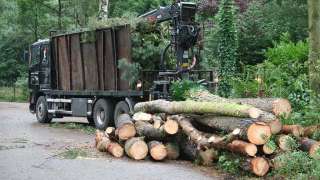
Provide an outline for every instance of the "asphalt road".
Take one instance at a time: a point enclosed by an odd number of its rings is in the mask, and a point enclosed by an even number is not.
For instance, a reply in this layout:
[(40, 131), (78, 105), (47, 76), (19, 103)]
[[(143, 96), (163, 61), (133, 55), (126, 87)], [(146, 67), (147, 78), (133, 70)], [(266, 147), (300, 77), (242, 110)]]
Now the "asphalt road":
[[(152, 180), (191, 179), (195, 180), (216, 179), (222, 179), (222, 177), (213, 169), (195, 167), (194, 165), (188, 162), (177, 161), (153, 162), (149, 160), (143, 161), (133, 161), (127, 158), (116, 159), (103, 153), (97, 152), (93, 145), (93, 135), (89, 135), (82, 131), (74, 129), (56, 128), (37, 123), (35, 116), (28, 112), (28, 104), (14, 103), (0, 103), (0, 180), (21, 180), (30, 179), (53, 180), (60, 179), (77, 180), (88, 179), (92, 180), (97, 179), (104, 179), (111, 180), (115, 179), (142, 180)], [(73, 148), (81, 149), (88, 153), (83, 157), (79, 157), (75, 159), (67, 159), (61, 156), (61, 154)], [(73, 122), (86, 123), (86, 119), (72, 118), (65, 118), (58, 120), (53, 120), (53, 122)]]

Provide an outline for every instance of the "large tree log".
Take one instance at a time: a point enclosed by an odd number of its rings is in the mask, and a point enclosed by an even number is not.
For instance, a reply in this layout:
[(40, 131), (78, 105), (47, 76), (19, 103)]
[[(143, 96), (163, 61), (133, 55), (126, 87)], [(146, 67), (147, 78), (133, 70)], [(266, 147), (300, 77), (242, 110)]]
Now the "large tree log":
[(161, 128), (157, 129), (153, 127), (150, 123), (141, 121), (139, 121), (135, 123), (136, 130), (138, 135), (140, 136), (144, 136), (147, 140), (156, 140), (161, 141), (165, 140), (168, 135), (164, 130), (165, 129)]
[(217, 149), (222, 149), (227, 150), (233, 152), (237, 152), (246, 155), (251, 156), (255, 156), (257, 152), (257, 148), (256, 145), (242, 141), (237, 140), (233, 141), (235, 135), (236, 137), (238, 133), (233, 133), (228, 136), (222, 137), (220, 137), (212, 134), (210, 138), (205, 137), (203, 133), (194, 128), (189, 119), (186, 118), (181, 116), (177, 117), (178, 116), (174, 116), (174, 118), (177, 118), (180, 125), (185, 134), (190, 137), (190, 139), (196, 143), (201, 149), (201, 146), (208, 147), (213, 147)]
[(157, 129), (159, 129), (164, 123), (163, 119), (159, 116), (154, 115), (152, 118), (153, 122), (153, 127)]
[(264, 112), (256, 108), (248, 105), (241, 105), (234, 103), (230, 103), (208, 102), (186, 101), (175, 102), (171, 102), (163, 100), (157, 100), (155, 101), (151, 101), (147, 102), (137, 103), (134, 108), (135, 112), (143, 111), (141, 112), (156, 113), (179, 114), (205, 114), (212, 113), (229, 116), (242, 117), (246, 117), (257, 118)]
[(295, 149), (297, 147), (295, 147), (297, 142), (295, 142), (297, 141), (290, 136), (288, 135), (279, 135), (277, 138), (277, 142), (280, 149), (284, 151), (291, 151)]
[(147, 156), (148, 152), (148, 147), (144, 140), (141, 140), (143, 139), (138, 137), (134, 137), (126, 141), (125, 146), (125, 151), (128, 156), (133, 159), (137, 160), (141, 160), (145, 158)]
[(300, 142), (301, 144), (300, 148), (304, 151), (308, 152), (310, 156), (316, 159), (320, 160), (320, 142), (307, 138), (303, 138)]
[(180, 154), (180, 148), (178, 144), (174, 142), (169, 142), (165, 144), (167, 151), (167, 159), (171, 160), (175, 160), (179, 158)]
[(214, 95), (208, 91), (204, 90), (191, 90), (190, 92), (189, 90), (189, 95), (192, 100), (202, 101), (217, 102), (245, 104), (250, 105), (257, 108), (267, 112), (270, 112), (274, 114), (279, 117), (279, 116), (283, 115), (287, 117), (289, 116), (292, 110), (290, 102), (286, 99), (278, 98), (248, 98), (228, 99), (224, 98)]
[(249, 156), (255, 156), (257, 152), (257, 146), (255, 144), (244, 142), (246, 141), (237, 140), (235, 140), (233, 141), (227, 145), (227, 149), (232, 152), (238, 153)]
[(261, 177), (266, 175), (268, 173), (270, 166), (269, 167), (269, 162), (265, 159), (261, 157), (256, 157), (254, 158), (248, 158), (243, 164), (242, 162), (242, 166), (241, 166), (244, 170), (249, 171), (256, 175)]
[(134, 121), (145, 121), (149, 122), (152, 121), (152, 115), (147, 113), (142, 112), (138, 112), (134, 114), (132, 118)]
[(150, 154), (153, 159), (157, 161), (160, 161), (166, 158), (167, 154), (166, 146), (161, 143), (162, 142), (156, 141), (150, 141), (148, 144)]
[(105, 135), (104, 132), (100, 131), (101, 130), (96, 130), (95, 139), (95, 146), (96, 148), (99, 143), (100, 141), (101, 143), (102, 138), (106, 136)]
[(300, 125), (283, 125), (282, 132), (282, 133), (287, 134), (291, 134), (298, 138), (302, 136), (303, 136), (304, 130), (304, 128)]
[(172, 135), (176, 134), (177, 132), (178, 134), (179, 126), (178, 122), (174, 120), (169, 117), (168, 117), (166, 121), (164, 122), (163, 127), (164, 131), (169, 134)]
[(114, 156), (118, 158), (123, 156), (124, 152), (123, 148), (117, 143), (112, 141), (106, 136), (105, 136), (98, 142), (97, 149), (101, 152), (107, 152)]
[(199, 158), (200, 162), (198, 162), (202, 165), (207, 166), (212, 166), (214, 161), (218, 160), (218, 151), (217, 151), (213, 148), (209, 148), (211, 149), (200, 150), (199, 153)]
[(217, 102), (234, 103), (251, 105), (252, 106), (261, 109), (261, 110), (274, 113), (277, 116), (285, 115), (286, 117), (290, 114), (292, 110), (290, 102), (288, 100), (280, 98), (248, 98), (228, 99), (224, 98), (214, 95), (208, 91), (204, 90), (191, 90), (190, 92), (189, 90), (189, 95), (192, 100), (205, 101)]
[(116, 122), (116, 134), (120, 140), (126, 140), (130, 139), (130, 138), (135, 136), (136, 132), (134, 124), (132, 121), (131, 117), (127, 114), (121, 114), (118, 118)]
[[(238, 118), (234, 117), (218, 116), (197, 116), (199, 117), (194, 117), (194, 120), (204, 125), (227, 132), (232, 132), (233, 130), (238, 128), (241, 129), (240, 136), (242, 139), (247, 140), (254, 144), (259, 145), (265, 144), (271, 136), (272, 132), (270, 127), (262, 122), (255, 122), (254, 119), (248, 118)], [(274, 126), (281, 126), (281, 123), (277, 125), (275, 122)]]
[(309, 137), (313, 136), (314, 133), (319, 132), (320, 132), (320, 125), (317, 125), (313, 126), (305, 127), (303, 133), (304, 136)]

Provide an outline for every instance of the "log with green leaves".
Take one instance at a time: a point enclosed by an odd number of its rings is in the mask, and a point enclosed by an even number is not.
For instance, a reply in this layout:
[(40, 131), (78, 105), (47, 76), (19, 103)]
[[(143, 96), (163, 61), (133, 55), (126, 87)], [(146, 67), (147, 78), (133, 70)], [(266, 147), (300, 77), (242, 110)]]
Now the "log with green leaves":
[(179, 114), (206, 114), (211, 113), (228, 116), (257, 118), (264, 112), (254, 107), (249, 105), (240, 105), (235, 103), (215, 102), (208, 102), (186, 101), (177, 101), (171, 102), (164, 100), (157, 100), (153, 101), (137, 103), (134, 108), (135, 112), (139, 112), (156, 113)]

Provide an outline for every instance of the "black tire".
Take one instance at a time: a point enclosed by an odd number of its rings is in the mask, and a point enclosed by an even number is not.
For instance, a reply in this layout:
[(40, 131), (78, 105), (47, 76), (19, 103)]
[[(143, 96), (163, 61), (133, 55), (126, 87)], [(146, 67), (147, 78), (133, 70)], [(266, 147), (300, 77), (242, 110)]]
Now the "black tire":
[(100, 99), (95, 103), (94, 107), (93, 116), (94, 123), (96, 127), (97, 128), (101, 130), (105, 130), (108, 126), (113, 116), (113, 106), (111, 101), (104, 99)]
[(92, 117), (87, 117), (87, 119), (89, 123), (90, 126), (95, 126), (94, 118)]
[(37, 101), (36, 106), (36, 116), (39, 123), (50, 123), (52, 119), (51, 115), (49, 115), (48, 110), (48, 106), (46, 100), (44, 96), (40, 96)]
[(128, 114), (130, 113), (130, 109), (128, 104), (126, 103), (128, 102), (123, 101), (119, 101), (121, 102), (118, 102), (115, 108), (114, 113), (114, 123), (117, 124), (117, 118), (122, 114)]

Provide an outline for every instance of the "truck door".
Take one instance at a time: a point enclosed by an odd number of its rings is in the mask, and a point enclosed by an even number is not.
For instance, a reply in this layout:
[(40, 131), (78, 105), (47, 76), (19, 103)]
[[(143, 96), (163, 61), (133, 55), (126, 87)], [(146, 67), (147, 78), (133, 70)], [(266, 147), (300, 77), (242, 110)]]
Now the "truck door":
[(39, 80), (40, 62), (40, 50), (41, 46), (39, 45), (34, 45), (30, 47), (30, 52), (31, 52), (30, 56), (29, 65), (29, 88), (33, 90), (38, 90), (39, 88)]
[(40, 50), (40, 55), (39, 80), (40, 89), (49, 89), (51, 88), (50, 83), (50, 58), (49, 45), (47, 44), (42, 44)]

